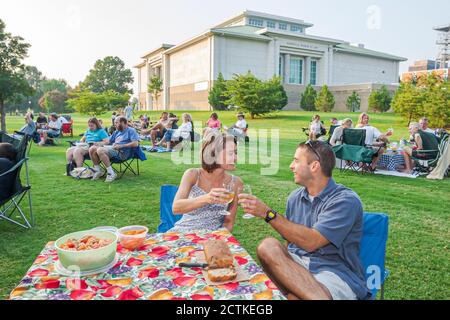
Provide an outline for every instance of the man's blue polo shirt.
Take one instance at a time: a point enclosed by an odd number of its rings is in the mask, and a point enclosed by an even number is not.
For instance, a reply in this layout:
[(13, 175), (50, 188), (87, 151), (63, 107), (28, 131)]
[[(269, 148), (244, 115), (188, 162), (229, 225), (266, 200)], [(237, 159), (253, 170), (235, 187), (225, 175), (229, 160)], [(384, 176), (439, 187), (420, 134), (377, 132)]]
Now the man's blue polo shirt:
[(309, 253), (292, 243), (288, 244), (288, 250), (300, 256), (310, 257), (309, 271), (314, 274), (324, 271), (333, 272), (348, 284), (358, 298), (363, 300), (371, 296), (366, 284), (361, 261), (359, 256), (360, 252), (360, 245), (363, 229), (363, 207), (358, 195), (350, 189), (338, 184), (331, 178), (324, 190), (310, 201), (308, 191), (304, 188), (300, 188), (292, 192), (287, 201), (286, 216), (289, 221), (315, 229), (331, 243), (313, 252)]

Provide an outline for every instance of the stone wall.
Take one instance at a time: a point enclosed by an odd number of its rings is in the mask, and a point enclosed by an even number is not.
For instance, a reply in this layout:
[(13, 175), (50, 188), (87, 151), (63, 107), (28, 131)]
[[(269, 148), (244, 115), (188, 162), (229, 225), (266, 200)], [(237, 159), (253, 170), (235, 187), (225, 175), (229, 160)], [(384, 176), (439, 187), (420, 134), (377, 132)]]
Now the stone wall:
[[(381, 88), (382, 84), (357, 84), (353, 85), (347, 85), (329, 86), (330, 91), (333, 93), (336, 102), (333, 111), (342, 112), (348, 111), (346, 103), (347, 98), (355, 91), (358, 93), (361, 99), (361, 104), (360, 111), (364, 112), (368, 110), (368, 97), (372, 91)], [(290, 85), (285, 84), (284, 86), (288, 96), (288, 105), (282, 110), (300, 110), (299, 104), (300, 100), (300, 94), (305, 91), (306, 86)], [(390, 92), (394, 93), (398, 87), (398, 85), (385, 85)], [(318, 91), (322, 88), (316, 85), (314, 88)]]

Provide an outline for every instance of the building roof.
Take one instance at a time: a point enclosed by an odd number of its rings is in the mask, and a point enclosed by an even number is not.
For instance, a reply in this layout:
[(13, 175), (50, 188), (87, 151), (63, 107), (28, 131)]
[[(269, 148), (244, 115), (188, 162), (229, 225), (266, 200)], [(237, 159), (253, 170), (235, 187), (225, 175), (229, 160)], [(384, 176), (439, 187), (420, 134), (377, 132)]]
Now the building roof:
[(261, 30), (261, 28), (245, 25), (243, 26), (235, 26), (220, 28), (214, 28), (210, 30), (213, 34), (221, 34), (235, 36), (240, 37), (251, 38), (255, 39), (260, 40), (270, 41), (272, 39), (270, 37), (256, 33)]
[(141, 57), (143, 59), (144, 59), (151, 55), (160, 50), (165, 50), (170, 48), (174, 46), (175, 45), (169, 44), (163, 44), (157, 48), (154, 49), (148, 52)]
[(382, 58), (390, 60), (403, 61), (407, 61), (407, 58), (402, 57), (389, 54), (360, 47), (350, 45), (345, 43), (342, 43), (335, 46), (338, 52), (339, 51), (346, 52), (363, 55), (371, 56), (379, 58)]
[(313, 24), (300, 19), (298, 19), (286, 17), (260, 12), (248, 10), (246, 10), (226, 20), (215, 26), (215, 28), (220, 28), (228, 25), (233, 22), (241, 19), (244, 17), (252, 16), (253, 17), (258, 17), (267, 19), (280, 21), (302, 25), (303, 27), (308, 28), (313, 26)]

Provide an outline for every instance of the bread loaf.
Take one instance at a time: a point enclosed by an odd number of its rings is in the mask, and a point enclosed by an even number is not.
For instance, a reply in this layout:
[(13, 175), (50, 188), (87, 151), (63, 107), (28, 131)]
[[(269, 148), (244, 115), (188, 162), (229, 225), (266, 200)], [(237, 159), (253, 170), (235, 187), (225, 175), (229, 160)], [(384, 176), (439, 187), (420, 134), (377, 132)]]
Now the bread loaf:
[(233, 268), (233, 256), (226, 242), (222, 240), (209, 240), (204, 243), (204, 251), (206, 262), (210, 269)]

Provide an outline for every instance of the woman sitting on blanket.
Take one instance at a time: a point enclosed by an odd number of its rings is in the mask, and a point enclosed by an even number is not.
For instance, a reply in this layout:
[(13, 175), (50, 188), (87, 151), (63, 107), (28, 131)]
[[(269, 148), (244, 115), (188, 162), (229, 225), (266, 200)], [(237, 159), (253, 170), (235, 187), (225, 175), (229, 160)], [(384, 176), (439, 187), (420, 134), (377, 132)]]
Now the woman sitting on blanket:
[(185, 139), (190, 139), (191, 131), (193, 131), (192, 116), (185, 112), (182, 116), (183, 123), (176, 129), (168, 129), (161, 140), (157, 143), (157, 147), (165, 143), (167, 144), (167, 149), (172, 150), (175, 144), (181, 140), (180, 138)]
[(70, 165), (74, 161), (77, 168), (83, 167), (84, 158), (89, 152), (89, 146), (93, 144), (104, 144), (108, 143), (108, 135), (106, 131), (102, 127), (99, 121), (95, 118), (90, 118), (88, 121), (88, 129), (80, 140), (80, 142), (88, 144), (83, 146), (84, 145), (70, 147), (66, 152), (67, 165)]
[[(169, 231), (184, 232), (188, 232), (194, 230), (215, 230), (225, 227), (231, 232), (235, 222), (236, 212), (238, 204), (237, 198), (238, 190), (242, 190), (242, 180), (238, 177), (227, 173), (236, 169), (237, 151), (236, 139), (232, 136), (224, 134), (214, 130), (208, 133), (203, 140), (201, 152), (201, 168), (192, 168), (187, 170), (182, 177), (179, 188), (174, 200), (173, 207), (173, 212), (175, 215), (182, 214), (182, 218), (176, 222), (174, 227)], [(234, 198), (230, 201), (230, 196), (234, 191)], [(231, 187), (228, 190), (224, 187)]]

